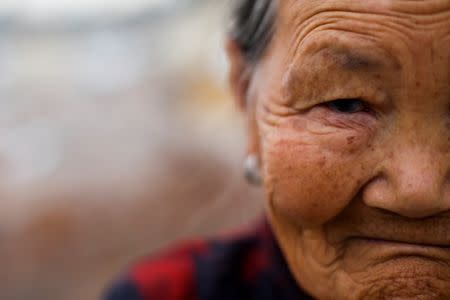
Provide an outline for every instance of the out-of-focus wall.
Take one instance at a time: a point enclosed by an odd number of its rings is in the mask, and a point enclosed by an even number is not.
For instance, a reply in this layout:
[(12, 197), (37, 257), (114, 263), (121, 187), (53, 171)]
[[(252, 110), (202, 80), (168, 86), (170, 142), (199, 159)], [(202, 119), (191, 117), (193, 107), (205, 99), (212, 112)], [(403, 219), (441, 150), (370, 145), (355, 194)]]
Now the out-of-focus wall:
[(47, 18), (28, 18), (2, 14), (0, 4), (0, 133), (0, 265), (0, 299), (98, 299), (104, 287), (134, 260), (180, 238), (201, 234), (206, 235), (240, 224), (251, 222), (260, 214), (260, 191), (245, 186), (240, 167), (245, 148), (245, 135), (243, 123), (226, 90), (226, 59), (222, 49), (227, 4), (214, 1), (168, 1), (161, 10), (153, 9), (150, 0), (148, 4), (114, 17)]

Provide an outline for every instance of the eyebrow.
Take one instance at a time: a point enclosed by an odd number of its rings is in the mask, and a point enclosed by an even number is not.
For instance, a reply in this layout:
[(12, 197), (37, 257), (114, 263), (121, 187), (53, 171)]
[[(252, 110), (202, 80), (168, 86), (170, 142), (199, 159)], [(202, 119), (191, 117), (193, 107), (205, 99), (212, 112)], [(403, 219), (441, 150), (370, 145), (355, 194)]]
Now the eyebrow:
[(356, 54), (350, 52), (346, 52), (342, 55), (343, 57), (343, 64), (342, 64), (345, 68), (350, 70), (367, 69), (379, 68), (381, 65), (381, 63), (368, 57), (362, 55)]
[(334, 62), (339, 66), (347, 70), (352, 71), (368, 71), (381, 68), (385, 63), (378, 59), (373, 58), (363, 54), (353, 52), (347, 49), (325, 48), (322, 52), (323, 52), (321, 56), (326, 59), (330, 59)]
[(391, 69), (400, 70), (401, 66), (399, 60), (383, 49), (373, 49), (367, 50), (354, 48), (350, 48), (336, 45), (329, 45), (306, 55), (303, 61), (307, 64), (316, 66), (318, 68), (304, 68), (305, 64), (291, 64), (288, 69), (283, 78), (283, 89), (284, 99), (289, 103), (295, 102), (301, 89), (303, 91), (304, 75), (309, 74), (308, 78), (322, 78), (319, 76), (328, 76), (334, 71), (338, 69), (349, 73), (353, 73), (363, 80), (367, 80), (367, 77), (358, 76), (362, 73), (371, 74), (378, 74), (380, 70), (387, 70)]
[(369, 55), (361, 53), (357, 51), (344, 48), (331, 47), (327, 47), (318, 51), (316, 54), (318, 54), (323, 58), (331, 61), (340, 67), (346, 70), (351, 71), (372, 71), (381, 69), (381, 68), (390, 66), (398, 69), (400, 65), (397, 60), (390, 55), (383, 53), (381, 57), (378, 55)]

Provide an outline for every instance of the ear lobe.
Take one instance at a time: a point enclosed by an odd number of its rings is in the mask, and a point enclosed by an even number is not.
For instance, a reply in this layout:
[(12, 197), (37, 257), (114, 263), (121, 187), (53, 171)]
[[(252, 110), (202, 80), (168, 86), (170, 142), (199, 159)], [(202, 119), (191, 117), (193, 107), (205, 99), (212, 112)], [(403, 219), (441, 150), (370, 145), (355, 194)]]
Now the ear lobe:
[(240, 47), (237, 42), (231, 39), (227, 39), (226, 44), (226, 50), (228, 57), (230, 67), (229, 74), (229, 81), (232, 93), (235, 100), (237, 104), (240, 109), (245, 110), (247, 106), (247, 95), (249, 84), (250, 78), (250, 74), (248, 64), (244, 56)]

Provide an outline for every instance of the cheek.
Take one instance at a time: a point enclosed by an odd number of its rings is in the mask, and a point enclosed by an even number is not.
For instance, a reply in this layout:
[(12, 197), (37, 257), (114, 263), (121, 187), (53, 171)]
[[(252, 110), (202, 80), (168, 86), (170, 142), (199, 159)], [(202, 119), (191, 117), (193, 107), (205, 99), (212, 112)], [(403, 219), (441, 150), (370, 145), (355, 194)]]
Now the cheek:
[(370, 143), (370, 135), (363, 131), (351, 130), (336, 130), (312, 131), (304, 127), (299, 129), (298, 120), (294, 122), (287, 122), (282, 125), (266, 128), (262, 134), (262, 149), (264, 168), (265, 185), (271, 213), (280, 215), (301, 226), (313, 226), (325, 223), (334, 217), (355, 198), (364, 181), (370, 177), (370, 172), (374, 159), (368, 154), (371, 148)]

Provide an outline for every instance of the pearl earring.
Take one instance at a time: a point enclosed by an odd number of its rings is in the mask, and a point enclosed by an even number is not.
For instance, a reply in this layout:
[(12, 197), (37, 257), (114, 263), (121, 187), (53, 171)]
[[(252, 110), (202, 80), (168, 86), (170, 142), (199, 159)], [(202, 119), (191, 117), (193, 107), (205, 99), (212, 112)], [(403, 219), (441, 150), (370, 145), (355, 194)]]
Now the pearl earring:
[(244, 172), (245, 177), (249, 183), (256, 186), (260, 186), (262, 183), (262, 178), (260, 170), (260, 165), (258, 157), (256, 154), (249, 154), (245, 159), (243, 164)]

